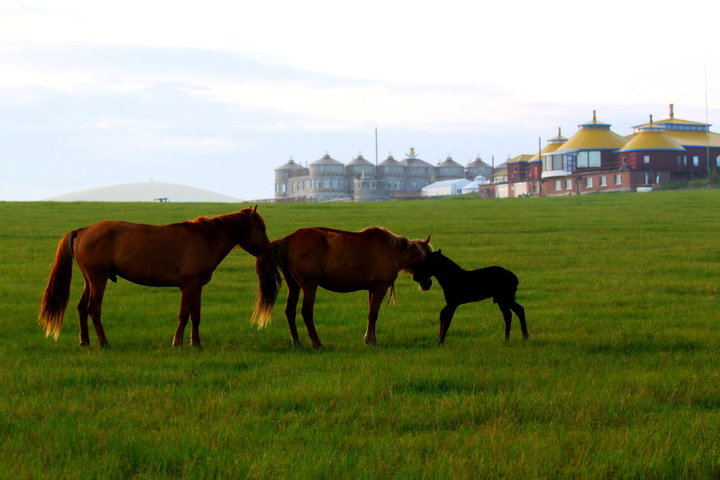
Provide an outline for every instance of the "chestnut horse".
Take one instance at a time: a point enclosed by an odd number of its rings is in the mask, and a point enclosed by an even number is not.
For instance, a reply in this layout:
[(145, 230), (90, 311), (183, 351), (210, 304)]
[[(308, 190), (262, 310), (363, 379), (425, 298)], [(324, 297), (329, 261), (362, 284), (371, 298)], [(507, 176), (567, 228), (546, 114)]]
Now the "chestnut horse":
[(274, 240), (256, 259), (256, 270), (259, 281), (259, 289), (252, 321), (261, 328), (268, 324), (281, 281), (280, 271), (284, 277), (288, 287), (288, 296), (285, 311), (294, 346), (300, 344), (296, 324), (296, 309), (301, 289), (303, 293), (301, 312), (313, 347), (322, 349), (322, 344), (316, 332), (313, 320), (313, 308), (318, 286), (336, 292), (369, 291), (369, 312), (365, 343), (376, 344), (375, 326), (382, 301), (389, 288), (394, 295), (394, 283), (400, 270), (408, 270), (413, 263), (422, 262), (430, 250), (429, 237), (425, 240), (411, 240), (394, 234), (381, 227), (369, 227), (359, 232), (352, 232), (317, 227), (300, 229), (282, 239)]
[(59, 242), (53, 268), (48, 280), (38, 320), (44, 328), (47, 336), (58, 337), (62, 326), (66, 307), (69, 299), (73, 260), (75, 260), (85, 280), (84, 288), (78, 305), (81, 345), (89, 345), (88, 314), (91, 318), (101, 347), (108, 346), (101, 319), (101, 307), (107, 280), (117, 281), (118, 276), (138, 284), (148, 286), (176, 286), (182, 290), (178, 326), (173, 341), (173, 346), (181, 346), (188, 317), (192, 320), (191, 344), (201, 348), (199, 332), (201, 293), (202, 287), (210, 281), (213, 272), (234, 246), (238, 245), (256, 257), (269, 243), (265, 223), (255, 206), (238, 212), (209, 218), (200, 217), (192, 221), (159, 226), (113, 221), (103, 221), (84, 228), (68, 232)]

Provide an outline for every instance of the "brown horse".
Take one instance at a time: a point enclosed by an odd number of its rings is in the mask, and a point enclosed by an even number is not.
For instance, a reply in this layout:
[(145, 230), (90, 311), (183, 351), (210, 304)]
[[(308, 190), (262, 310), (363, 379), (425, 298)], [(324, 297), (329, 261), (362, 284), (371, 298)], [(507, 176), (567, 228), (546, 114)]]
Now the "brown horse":
[(288, 295), (285, 312), (294, 346), (300, 344), (296, 324), (296, 308), (301, 288), (303, 293), (301, 312), (313, 347), (322, 349), (322, 344), (315, 329), (313, 319), (313, 308), (318, 286), (336, 292), (369, 290), (369, 311), (365, 342), (372, 345), (376, 342), (375, 325), (382, 301), (389, 288), (394, 295), (394, 283), (400, 270), (411, 271), (410, 266), (423, 261), (430, 249), (429, 237), (425, 240), (411, 240), (394, 234), (381, 227), (370, 227), (357, 233), (317, 227), (300, 229), (282, 239), (274, 240), (256, 259), (256, 270), (259, 281), (259, 289), (252, 321), (262, 328), (269, 322), (281, 280), (280, 271), (284, 277), (288, 287)]
[(213, 272), (234, 246), (238, 245), (256, 257), (269, 243), (265, 223), (256, 206), (234, 213), (163, 226), (157, 226), (114, 221), (103, 221), (87, 227), (69, 232), (59, 242), (53, 268), (48, 280), (38, 320), (44, 328), (47, 336), (52, 335), (56, 340), (59, 335), (70, 294), (73, 258), (86, 281), (78, 307), (81, 345), (90, 345), (87, 319), (90, 314), (101, 347), (108, 346), (101, 319), (101, 307), (107, 280), (117, 281), (117, 275), (139, 285), (154, 286), (177, 286), (182, 291), (178, 326), (173, 341), (173, 346), (181, 346), (188, 317), (192, 320), (191, 344), (200, 348), (199, 324), (202, 287), (210, 281)]

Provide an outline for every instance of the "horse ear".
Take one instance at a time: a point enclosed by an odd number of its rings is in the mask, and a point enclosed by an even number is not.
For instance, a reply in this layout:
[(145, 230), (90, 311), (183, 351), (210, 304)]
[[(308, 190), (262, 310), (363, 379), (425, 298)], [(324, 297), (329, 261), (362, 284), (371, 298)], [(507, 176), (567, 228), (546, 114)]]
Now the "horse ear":
[(430, 241), (431, 234), (429, 234), (424, 241), (425, 244), (428, 245)]
[(257, 203), (253, 208), (252, 213), (256, 213), (258, 205)]
[(439, 249), (436, 251), (439, 255), (441, 253), (441, 249)]

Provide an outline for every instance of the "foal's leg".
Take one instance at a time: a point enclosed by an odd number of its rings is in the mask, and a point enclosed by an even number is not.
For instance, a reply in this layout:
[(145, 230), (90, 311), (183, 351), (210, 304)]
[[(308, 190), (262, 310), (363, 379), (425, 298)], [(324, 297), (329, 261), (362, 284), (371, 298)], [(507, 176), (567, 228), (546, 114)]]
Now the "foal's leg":
[(110, 346), (106, 338), (101, 320), (102, 303), (107, 280), (107, 275), (94, 275), (87, 278), (90, 286), (87, 305), (89, 315), (92, 319), (95, 331), (98, 338), (99, 345), (102, 349)]
[(303, 298), (301, 312), (311, 341), (314, 348), (322, 350), (323, 346), (318, 336), (314, 325), (313, 316), (314, 303), (316, 295), (317, 286), (303, 287)]
[(90, 286), (88, 281), (86, 278), (81, 298), (77, 306), (79, 317), (79, 330), (80, 346), (89, 346), (90, 344), (88, 325), (89, 304)]
[(444, 344), (445, 339), (453, 317), (457, 307), (457, 305), (448, 304), (440, 311), (440, 319), (439, 342), (440, 345)]
[(514, 302), (509, 305), (509, 307), (517, 316), (520, 322), (523, 338), (527, 339), (529, 336), (526, 325), (525, 311), (523, 307), (516, 302)]
[(288, 295), (285, 308), (285, 313), (292, 339), (293, 346), (300, 346), (300, 341), (296, 324), (297, 303), (299, 298), (300, 288), (298, 284), (293, 279), (286, 275), (286, 282), (288, 286)]
[(509, 340), (512, 318), (512, 314), (510, 309), (507, 303), (503, 302), (497, 302), (498, 306), (502, 312), (505, 324), (505, 341)]

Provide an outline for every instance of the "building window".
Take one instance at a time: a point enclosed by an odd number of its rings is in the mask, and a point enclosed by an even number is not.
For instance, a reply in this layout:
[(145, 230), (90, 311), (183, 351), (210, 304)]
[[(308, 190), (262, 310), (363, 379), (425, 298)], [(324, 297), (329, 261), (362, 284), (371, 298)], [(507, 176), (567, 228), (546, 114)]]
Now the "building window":
[(605, 175), (601, 175), (599, 178), (599, 186), (602, 187), (606, 187), (607, 185), (607, 178)]
[(565, 182), (565, 186), (566, 190), (572, 190), (573, 186), (573, 183), (571, 178), (567, 178)]
[(717, 156), (716, 159), (716, 167), (720, 168), (720, 156)]
[(655, 176), (655, 183), (657, 184), (661, 183), (661, 175), (658, 173), (656, 173)]
[(649, 164), (650, 162), (650, 155), (644, 155), (643, 158), (643, 163), (645, 164)]
[(585, 177), (585, 187), (588, 188), (592, 188), (593, 186), (593, 178), (591, 177)]
[(562, 180), (555, 180), (555, 191), (561, 191), (562, 189)]
[(650, 177), (648, 173), (644, 173), (644, 182), (646, 185), (650, 185)]
[(620, 174), (615, 174), (614, 177), (614, 184), (617, 185), (621, 185), (622, 183), (622, 175)]
[(580, 168), (601, 167), (601, 151), (581, 151), (577, 153), (577, 167)]
[(693, 166), (697, 167), (698, 165), (699, 167), (699, 156), (693, 156)]

